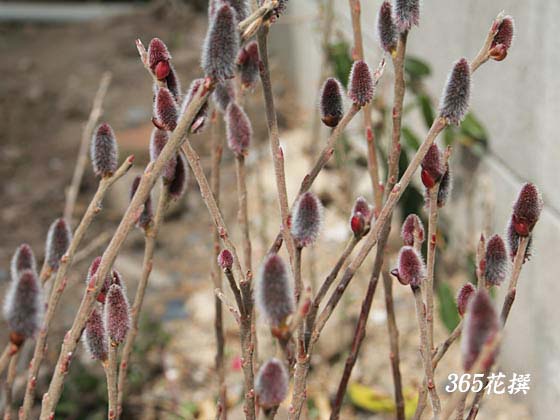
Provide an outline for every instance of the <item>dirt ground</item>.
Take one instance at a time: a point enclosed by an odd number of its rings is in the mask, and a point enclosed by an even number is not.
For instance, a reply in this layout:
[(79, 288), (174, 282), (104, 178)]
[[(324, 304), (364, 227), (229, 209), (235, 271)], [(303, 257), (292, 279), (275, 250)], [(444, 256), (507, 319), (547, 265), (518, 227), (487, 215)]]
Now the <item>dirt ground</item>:
[[(199, 75), (199, 48), (206, 29), (206, 17), (187, 8), (145, 10), (134, 15), (86, 23), (45, 26), (38, 24), (0, 24), (0, 145), (0, 171), (2, 202), (0, 213), (0, 295), (4, 294), (9, 274), (9, 261), (14, 250), (22, 241), (30, 244), (41, 261), (44, 254), (44, 240), (49, 224), (62, 213), (65, 189), (73, 171), (82, 128), (103, 71), (112, 71), (113, 79), (105, 102), (103, 119), (116, 129), (121, 157), (135, 153), (135, 169), (110, 192), (102, 212), (91, 227), (84, 247), (104, 232), (113, 232), (128, 201), (128, 186), (133, 175), (147, 162), (151, 112), (151, 81), (139, 61), (134, 41), (138, 36), (147, 44), (156, 35), (167, 42), (185, 89), (191, 79)], [(209, 268), (211, 260), (210, 220), (192, 179), (186, 197), (170, 212), (160, 234), (144, 312), (139, 351), (135, 355), (131, 369), (134, 378), (124, 417), (130, 419), (214, 418), (216, 389), (214, 365), (213, 299)], [(310, 418), (325, 418), (344, 363), (371, 266), (371, 257), (353, 282), (325, 333), (313, 364), (309, 388)], [(255, 141), (249, 160), (249, 191), (254, 258), (256, 267), (278, 227), (278, 214), (260, 90), (244, 100), (255, 129)], [(327, 204), (323, 239), (304, 262), (304, 274), (313, 282), (324, 277), (348, 238), (347, 217), (351, 204), (344, 200), (346, 184), (332, 167), (320, 176), (314, 189)], [(383, 297), (381, 284), (375, 299), (368, 332), (351, 382), (372, 386), (376, 395), (390, 396), (392, 391)], [(81, 346), (73, 368), (77, 373), (69, 379), (62, 419), (97, 419), (105, 416), (103, 371), (86, 356)], [(309, 133), (298, 129), (295, 108), (280, 64), (273, 59), (273, 76), (277, 83), (278, 108), (283, 140), (291, 156), (286, 160), (289, 190), (291, 198), (309, 164), (303, 151), (309, 140)], [(412, 300), (409, 290), (394, 285), (405, 390), (413, 396), (421, 370)], [(74, 265), (69, 276), (69, 287), (61, 303), (54, 333), (50, 337), (46, 367), (38, 385), (44, 391), (45, 381), (57, 357), (60, 340), (70, 323), (81, 296), (86, 269), (98, 250)], [(241, 419), (242, 374), (238, 366), (239, 351), (235, 324), (226, 311), (227, 377), (232, 419)], [(141, 232), (132, 232), (116, 264), (128, 284), (129, 299), (140, 275), (143, 245)], [(222, 170), (222, 199), (226, 220), (237, 240), (235, 180), (232, 155), (226, 150)], [(502, 396), (489, 399), (479, 419), (529, 418), (524, 407)], [(74, 217), (82, 214), (97, 185), (91, 170), (87, 168)], [(278, 352), (264, 322), (259, 322), (261, 360)], [(458, 371), (459, 355), (455, 348), (440, 366), (437, 380), (443, 390), (446, 373)], [(390, 414), (363, 412), (346, 403), (342, 419), (392, 418)], [(193, 143), (208, 168), (209, 134), (193, 137)], [(24, 373), (32, 348), (28, 343), (19, 370)], [(16, 397), (20, 398), (25, 378), (22, 374), (16, 382)], [(445, 338), (446, 331), (441, 324), (436, 325), (437, 343)], [(457, 272), (451, 282), (456, 286), (464, 281), (465, 275)], [(287, 416), (283, 405), (278, 418)], [(1, 334), (0, 345), (7, 338)]]

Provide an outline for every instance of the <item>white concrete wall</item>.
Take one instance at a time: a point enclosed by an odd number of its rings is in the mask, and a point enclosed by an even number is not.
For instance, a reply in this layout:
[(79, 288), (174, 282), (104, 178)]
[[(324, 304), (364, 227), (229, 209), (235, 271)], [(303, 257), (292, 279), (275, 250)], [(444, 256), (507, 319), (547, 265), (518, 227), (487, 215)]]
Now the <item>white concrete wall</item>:
[[(516, 39), (506, 60), (500, 63), (492, 62), (485, 65), (475, 74), (471, 106), (489, 131), (491, 152), (480, 169), (490, 180), (495, 202), (494, 229), (502, 233), (511, 211), (511, 204), (523, 182), (531, 181), (537, 184), (543, 193), (545, 204), (543, 215), (534, 232), (534, 257), (525, 266), (521, 276), (518, 296), (509, 321), (501, 359), (506, 372), (531, 373), (533, 378), (528, 398), (535, 419), (556, 419), (560, 410), (560, 222), (559, 164), (560, 160), (560, 39), (557, 22), (560, 15), (560, 0), (424, 0), (420, 27), (414, 29), (409, 37), (409, 52), (428, 61), (434, 72), (429, 81), (430, 91), (436, 96), (440, 92), (452, 62), (463, 55), (471, 59), (478, 51), (494, 16), (503, 9), (516, 20)], [(316, 102), (320, 61), (315, 0), (290, 0), (291, 22), (276, 28), (276, 50), (287, 61), (301, 104), (309, 113)], [(367, 60), (374, 67), (382, 55), (375, 39), (375, 19), (381, 0), (362, 0), (362, 14)], [(345, 34), (351, 40), (351, 26), (347, 0), (335, 0), (336, 9), (335, 30)]]

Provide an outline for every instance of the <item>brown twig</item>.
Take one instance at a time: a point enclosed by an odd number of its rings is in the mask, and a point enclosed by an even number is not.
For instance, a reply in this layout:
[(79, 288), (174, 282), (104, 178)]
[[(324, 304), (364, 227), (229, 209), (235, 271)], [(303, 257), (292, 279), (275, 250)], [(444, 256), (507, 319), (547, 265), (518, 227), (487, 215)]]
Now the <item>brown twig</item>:
[(428, 346), (426, 350), (430, 355), (433, 350), (433, 335), (434, 313), (434, 277), (435, 259), (437, 239), (437, 230), (438, 210), (437, 199), (439, 188), (439, 183), (438, 183), (428, 190), (429, 204), (428, 230), (427, 245), (426, 279), (425, 284), (426, 310), (426, 314)]
[(64, 218), (71, 224), (75, 205), (84, 171), (87, 163), (87, 154), (91, 138), (96, 124), (101, 116), (103, 111), (102, 107), (104, 98), (106, 94), (111, 81), (112, 76), (110, 72), (105, 72), (102, 77), (97, 92), (95, 96), (90, 114), (87, 122), (83, 129), (79, 152), (73, 174), (71, 183), (66, 192), (66, 198), (64, 212)]
[(104, 365), (106, 376), (108, 399), (108, 419), (113, 420), (117, 418), (117, 414), (118, 408), (117, 404), (118, 398), (117, 379), (118, 359), (117, 361), (118, 351), (118, 343), (111, 342), (108, 347), (108, 357), (107, 361)]
[(278, 0), (267, 0), (259, 7), (249, 16), (244, 20), (238, 24), (238, 28), (242, 41), (245, 41), (252, 37), (257, 32), (259, 28), (266, 24), (266, 19), (271, 13), (278, 5)]
[(83, 239), (88, 228), (95, 217), (101, 211), (102, 203), (108, 189), (128, 171), (132, 165), (133, 160), (133, 156), (129, 156), (112, 176), (102, 178), (99, 182), (98, 188), (76, 230), (66, 253), (62, 258), (52, 286), (42, 327), (38, 335), (34, 351), (33, 358), (30, 365), (24, 400), (21, 410), (20, 419), (25, 420), (29, 418), (31, 409), (33, 404), (35, 389), (38, 373), (44, 357), (47, 337), (59, 302), (65, 288), (67, 279), (67, 273), (72, 264), (75, 254)]
[(90, 256), (102, 246), (105, 245), (111, 236), (109, 232), (102, 232), (79, 251), (75, 255), (73, 260), (76, 265), (79, 262), (84, 260)]
[(139, 186), (126, 211), (112, 239), (104, 253), (96, 275), (94, 287), (86, 290), (71, 328), (64, 339), (54, 373), (51, 380), (48, 391), (43, 397), (40, 419), (45, 420), (49, 419), (59, 401), (65, 379), (73, 353), (80, 339), (81, 334), (90, 315), (97, 295), (101, 289), (104, 280), (130, 231), (141, 213), (145, 201), (167, 162), (176, 155), (198, 111), (205, 102), (213, 87), (211, 83), (206, 83), (205, 88), (198, 90), (189, 105), (179, 120), (176, 128), (155, 162), (149, 165), (141, 179)]
[(462, 332), (463, 321), (462, 319), (459, 323), (443, 343), (439, 345), (433, 353), (432, 358), (432, 363), (435, 371), (437, 366), (452, 344), (460, 337)]
[(13, 385), (16, 377), (17, 371), (17, 364), (19, 359), (20, 351), (15, 351), (17, 352), (11, 354), (6, 378), (4, 386), (5, 391), (4, 408), (4, 420), (9, 420), (12, 418), (13, 390)]
[(127, 372), (133, 348), (134, 342), (138, 333), (140, 313), (143, 303), (148, 282), (153, 266), (153, 259), (157, 236), (163, 220), (165, 212), (170, 201), (168, 188), (162, 186), (158, 200), (156, 212), (153, 221), (144, 231), (145, 237), (145, 241), (144, 254), (142, 268), (142, 275), (138, 284), (133, 304), (131, 308), (131, 326), (130, 330), (127, 334), (121, 357), (118, 382), (118, 395), (115, 415), (120, 418), (122, 411), (122, 407), (127, 378)]
[(8, 343), (0, 356), (0, 375), (1, 375), (9, 364), (9, 362), (14, 350), (14, 345), (10, 343)]
[(244, 267), (246, 271), (252, 271), (252, 249), (250, 235), (248, 211), (248, 197), (246, 181), (246, 172), (245, 157), (242, 155), (236, 155), (236, 173), (237, 183), (238, 205), (239, 206), (238, 213), (238, 217), (243, 239), (243, 245)]

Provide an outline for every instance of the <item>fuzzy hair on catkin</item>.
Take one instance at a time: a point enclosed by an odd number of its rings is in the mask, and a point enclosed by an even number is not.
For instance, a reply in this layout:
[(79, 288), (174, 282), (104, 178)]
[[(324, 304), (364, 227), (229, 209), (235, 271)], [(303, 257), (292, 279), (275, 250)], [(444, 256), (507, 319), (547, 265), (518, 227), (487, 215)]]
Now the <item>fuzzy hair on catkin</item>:
[(393, 19), (391, 1), (384, 1), (382, 4), (378, 13), (377, 22), (377, 33), (380, 45), (383, 50), (390, 54), (396, 50), (398, 37), (397, 28)]
[(437, 197), (437, 206), (440, 208), (444, 207), (451, 193), (453, 186), (453, 178), (449, 163), (447, 164), (446, 169), (441, 178)]
[(456, 299), (456, 303), (458, 312), (461, 317), (463, 317), (467, 310), (468, 304), (470, 300), (473, 296), (476, 290), (472, 283), (468, 282), (461, 287), (458, 292)]
[(529, 236), (537, 222), (540, 216), (543, 206), (543, 201), (540, 193), (537, 187), (531, 183), (526, 183), (522, 187), (516, 200), (513, 206), (513, 211), (512, 216), (513, 226), (518, 235), (523, 236)]
[(352, 211), (353, 215), (359, 213), (363, 215), (365, 221), (369, 223), (372, 219), (373, 215), (373, 208), (367, 201), (363, 196), (359, 196), (355, 201)]
[(178, 76), (173, 64), (169, 61), (169, 72), (165, 80), (167, 88), (171, 93), (175, 99), (176, 103), (181, 103), (182, 98), (181, 95), (181, 84)]
[(410, 30), (413, 25), (418, 26), (419, 22), (420, 12), (420, 0), (394, 0), (394, 11), (395, 23), (398, 31), (402, 33)]
[[(151, 222), (153, 217), (151, 197), (151, 192), (149, 192), (146, 201), (145, 201), (143, 210), (140, 216), (137, 221), (136, 226), (143, 229), (147, 229)], [(140, 183), (142, 177), (139, 175), (134, 178), (134, 179), (131, 185), (130, 196), (130, 201), (134, 196)]]
[(287, 395), (289, 386), (289, 375), (285, 364), (280, 360), (275, 358), (271, 358), (260, 367), (255, 380), (255, 389), (259, 405), (264, 409), (269, 409), (278, 406), (283, 402)]
[(229, 4), (222, 4), (218, 9), (212, 19), (203, 44), (202, 53), (201, 64), (206, 76), (218, 81), (223, 81), (234, 77), (236, 64), (235, 64), (240, 43), (235, 10)]
[(29, 269), (23, 271), (17, 279), (11, 281), (9, 288), (6, 294), (3, 309), (4, 317), (8, 325), (9, 331), (25, 339), (31, 338), (39, 331), (42, 321), (44, 307), (43, 292), (37, 275), (35, 271)]
[(491, 285), (499, 286), (507, 277), (509, 270), (509, 261), (505, 243), (499, 235), (493, 235), (487, 242), (485, 254), (485, 269), (484, 274), (486, 279)]
[(154, 102), (154, 114), (158, 124), (166, 131), (172, 131), (177, 127), (178, 113), (177, 105), (174, 98), (171, 93), (167, 88), (162, 87), (157, 90), (156, 98)]
[(240, 49), (237, 58), (237, 68), (241, 83), (244, 88), (249, 89), (254, 88), (258, 80), (259, 74), (259, 63), (260, 59), (259, 56), (258, 45), (254, 40)]
[(104, 322), (101, 310), (96, 304), (86, 324), (83, 339), (84, 346), (85, 346), (92, 359), (102, 361), (107, 360), (108, 345)]
[(371, 71), (366, 62), (362, 60), (354, 61), (349, 77), (348, 88), (348, 96), (355, 104), (361, 107), (369, 103), (373, 99), (374, 93), (374, 85)]
[(312, 245), (317, 239), (321, 229), (323, 217), (323, 205), (317, 196), (313, 193), (309, 191), (300, 196), (295, 203), (291, 219), (291, 232), (297, 247), (303, 248)]
[(246, 156), (250, 145), (252, 134), (252, 125), (245, 111), (233, 101), (227, 108), (225, 116), (227, 141), (228, 146), (232, 152), (238, 156)]
[(229, 250), (225, 249), (220, 252), (220, 253), (217, 260), (218, 261), (218, 265), (225, 271), (226, 270), (231, 270), (233, 263), (234, 262), (232, 253)]
[(505, 47), (506, 51), (511, 47), (513, 41), (515, 30), (515, 26), (514, 19), (508, 15), (503, 18), (498, 27), (498, 30), (491, 44), (491, 48), (495, 47), (496, 45), (501, 44)]
[(212, 97), (217, 110), (221, 113), (225, 114), (229, 104), (235, 102), (236, 95), (234, 86), (232, 80), (226, 80), (226, 81), (216, 84)]
[[(150, 158), (152, 162), (156, 160), (163, 149), (167, 143), (169, 139), (169, 135), (167, 131), (156, 128), (153, 128), (150, 140), (149, 149)], [(162, 177), (165, 183), (169, 183), (173, 178), (175, 172), (175, 168), (177, 164), (177, 157), (172, 157), (164, 166), (162, 173)]]
[(128, 300), (121, 286), (114, 284), (110, 286), (107, 295), (105, 305), (104, 321), (107, 334), (112, 343), (117, 344), (123, 343), (130, 328), (130, 312)]
[[(500, 327), (498, 317), (488, 293), (483, 289), (478, 289), (470, 300), (467, 309), (465, 317), (461, 342), (461, 349), (462, 353), (464, 370), (467, 371), (471, 369), (476, 361), (485, 344), (494, 337)], [(493, 362), (495, 353), (483, 362), (483, 371), (490, 367)]]
[(90, 154), (94, 173), (98, 176), (103, 177), (107, 177), (112, 175), (116, 172), (118, 164), (118, 148), (115, 135), (111, 127), (107, 123), (103, 123), (95, 130), (90, 147)]
[(413, 246), (415, 239), (415, 232), (417, 232), (418, 239), (420, 243), (424, 243), (425, 233), (424, 226), (421, 220), (418, 215), (414, 214), (409, 214), (403, 223), (401, 230), (401, 237), (405, 246)]
[(63, 218), (57, 218), (51, 225), (48, 230), (46, 243), (45, 258), (47, 265), (53, 270), (57, 270), (60, 264), (60, 260), (64, 255), (68, 249), (72, 240), (72, 233), (68, 224)]
[(343, 102), (343, 88), (340, 82), (335, 78), (328, 78), (324, 83), (321, 90), (320, 103), (320, 113), (322, 122), (329, 127), (336, 127), (342, 118), (344, 113)]
[[(91, 263), (86, 276), (86, 283), (87, 287), (93, 288), (94, 284), (94, 278), (100, 265), (102, 258), (101, 256), (97, 256)], [(108, 289), (113, 282), (114, 278), (111, 273), (107, 273), (100, 291), (97, 297), (97, 301), (101, 303), (105, 303), (106, 296)]]
[(421, 256), (416, 249), (410, 246), (403, 246), (398, 255), (397, 266), (396, 270), (391, 271), (403, 285), (409, 285), (413, 287), (419, 287), (426, 277), (426, 270), (424, 262)]
[(236, 15), (237, 23), (240, 23), (248, 17), (250, 13), (250, 6), (248, 0), (223, 0), (223, 2), (228, 3), (235, 11)]
[(260, 312), (264, 315), (271, 327), (277, 327), (285, 323), (287, 317), (294, 313), (295, 307), (294, 296), (289, 269), (283, 259), (278, 254), (271, 254), (265, 258), (258, 275), (255, 293), (255, 300)]
[(169, 193), (171, 198), (177, 200), (183, 196), (186, 190), (188, 182), (188, 164), (185, 156), (181, 149), (177, 157), (177, 163), (175, 168), (175, 172), (172, 180), (167, 186)]
[(421, 163), (421, 179), (425, 187), (429, 189), (433, 188), (440, 180), (443, 175), (445, 170), (441, 161), (441, 153), (438, 146), (434, 143), (429, 148)]
[[(506, 231), (506, 236), (508, 244), (510, 258), (513, 262), (518, 251), (520, 241), (521, 237), (517, 232), (515, 226), (514, 221), (512, 216), (507, 226)], [(524, 262), (528, 261), (532, 255), (532, 235), (529, 237), (523, 261)]]
[[(208, 115), (208, 102), (206, 101), (201, 107), (194, 119), (191, 125), (190, 129), (191, 133), (195, 134), (201, 132), (205, 127)], [(200, 78), (192, 81), (183, 101), (180, 114), (183, 115), (186, 111), (189, 105), (198, 91), (204, 84), (204, 79)]]
[(37, 269), (36, 260), (33, 252), (31, 248), (28, 244), (21, 244), (16, 250), (11, 260), (10, 269), (11, 281), (17, 281), (23, 271), (30, 270), (37, 273)]
[(148, 62), (150, 69), (154, 70), (157, 64), (161, 62), (167, 62), (172, 58), (165, 43), (160, 39), (156, 37), (151, 40), (148, 47)]
[(470, 98), (471, 82), (470, 68), (466, 58), (460, 58), (454, 65), (451, 72), (448, 77), (440, 102), (439, 111), (440, 116), (447, 119), (449, 123), (457, 125), (462, 121), (468, 111)]

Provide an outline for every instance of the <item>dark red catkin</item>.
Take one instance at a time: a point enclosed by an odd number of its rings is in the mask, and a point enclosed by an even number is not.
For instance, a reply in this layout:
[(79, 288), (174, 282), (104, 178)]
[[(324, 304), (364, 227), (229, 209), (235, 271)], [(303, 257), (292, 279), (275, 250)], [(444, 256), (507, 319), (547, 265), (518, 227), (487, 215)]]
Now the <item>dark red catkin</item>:
[(418, 26), (419, 22), (420, 10), (420, 0), (395, 0), (394, 5), (394, 9), (395, 23), (400, 33), (405, 32), (411, 29), (412, 26), (414, 25)]
[[(88, 270), (86, 278), (86, 284), (88, 288), (93, 289), (95, 284), (96, 274), (102, 259), (102, 257), (98, 255), (92, 262)], [(112, 273), (108, 273), (105, 278), (103, 285), (97, 297), (97, 301), (101, 303), (105, 303), (106, 296), (108, 289), (113, 282), (114, 278)]]
[(329, 127), (336, 127), (342, 118), (344, 113), (343, 104), (343, 89), (341, 84), (336, 78), (328, 78), (324, 83), (321, 90), (320, 105), (320, 109), (321, 119), (324, 124)]
[(226, 249), (222, 250), (218, 256), (218, 264), (224, 271), (228, 270), (232, 270), (231, 269), (233, 265), (233, 256), (232, 254), (229, 250)]
[(217, 110), (224, 115), (227, 109), (229, 104), (235, 102), (236, 95), (234, 86), (232, 80), (228, 80), (223, 82), (216, 84), (212, 97)]
[(176, 103), (181, 103), (182, 98), (181, 93), (181, 85), (176, 71), (173, 65), (169, 63), (170, 70), (168, 75), (165, 80), (167, 88), (171, 93), (175, 99)]
[(460, 288), (456, 298), (457, 309), (460, 316), (463, 317), (466, 313), (469, 301), (473, 297), (476, 290), (471, 282), (465, 284)]
[(240, 49), (237, 58), (237, 68), (242, 87), (246, 89), (253, 89), (258, 81), (259, 73), (259, 57), (258, 46), (256, 42), (252, 41)]
[(72, 234), (69, 226), (64, 218), (58, 218), (53, 222), (49, 228), (47, 235), (45, 256), (45, 260), (48, 266), (53, 270), (57, 270), (60, 264), (60, 260), (66, 252), (72, 240)]
[[(169, 136), (167, 131), (156, 128), (154, 128), (151, 135), (149, 147), (150, 158), (152, 162), (155, 161), (169, 140)], [(173, 157), (166, 163), (162, 172), (162, 177), (165, 183), (169, 183), (173, 178), (175, 172), (175, 168), (177, 163), (177, 158)]]
[(355, 214), (356, 213), (361, 213), (365, 219), (367, 223), (371, 222), (373, 215), (373, 208), (367, 201), (364, 197), (360, 196), (356, 200), (354, 204), (352, 212)]
[(374, 86), (371, 71), (366, 62), (362, 60), (354, 61), (349, 77), (348, 96), (355, 104), (361, 107), (369, 103), (373, 99), (374, 91)]
[(265, 259), (261, 267), (256, 286), (255, 295), (255, 300), (259, 309), (264, 315), (268, 321), (271, 327), (278, 327), (282, 325), (286, 322), (287, 317), (293, 313), (295, 307), (294, 296), (288, 267), (282, 258), (276, 254), (270, 254)]
[(396, 50), (398, 35), (396, 26), (392, 14), (392, 7), (390, 1), (384, 1), (380, 8), (377, 19), (377, 29), (379, 42), (382, 49), (391, 55)]
[(451, 193), (453, 186), (453, 179), (451, 170), (449, 164), (447, 164), (446, 169), (441, 178), (437, 198), (437, 206), (440, 208), (444, 207)]
[(287, 395), (289, 386), (289, 377), (287, 369), (282, 361), (275, 358), (271, 358), (260, 367), (255, 380), (255, 388), (259, 406), (266, 410), (279, 406), (283, 402)]
[(157, 38), (153, 38), (150, 42), (148, 48), (148, 63), (151, 70), (155, 77), (159, 80), (165, 80), (170, 72), (170, 65), (169, 60), (172, 58), (165, 44), (161, 39)]
[(449, 123), (457, 125), (462, 121), (468, 110), (470, 98), (471, 81), (469, 64), (465, 58), (461, 58), (455, 63), (451, 72), (448, 77), (447, 82), (441, 97), (439, 111), (440, 116), (447, 119)]
[(155, 117), (154, 124), (159, 128), (168, 131), (172, 131), (177, 127), (178, 113), (177, 105), (173, 96), (167, 88), (161, 87), (157, 91), (156, 97), (154, 103), (154, 113)]
[(410, 246), (403, 246), (400, 251), (398, 256), (397, 267), (391, 271), (391, 274), (395, 276), (403, 285), (409, 285), (413, 287), (419, 287), (424, 279), (426, 278), (426, 270), (425, 265), (421, 256), (416, 250), (416, 249)]
[(202, 50), (201, 64), (206, 76), (218, 81), (223, 81), (234, 77), (236, 59), (239, 48), (239, 34), (237, 28), (237, 21), (234, 9), (227, 4), (222, 4), (211, 19)]
[(110, 286), (108, 291), (105, 306), (105, 326), (107, 333), (112, 345), (123, 343), (130, 328), (130, 321), (129, 304), (125, 294), (120, 286), (116, 284)]
[(22, 272), (26, 270), (30, 270), (36, 273), (37, 269), (35, 257), (31, 248), (28, 244), (21, 244), (16, 250), (12, 258), (10, 267), (11, 275), (11, 280), (16, 281), (20, 276)]
[(177, 164), (175, 168), (175, 173), (173, 178), (167, 186), (171, 198), (177, 200), (183, 196), (186, 190), (187, 185), (188, 181), (188, 165), (183, 151), (181, 150), (178, 155), (177, 160)]
[(107, 338), (101, 309), (95, 305), (94, 309), (86, 323), (83, 340), (85, 346), (92, 359), (103, 361), (107, 360), (107, 353), (108, 349), (107, 342)]
[(118, 161), (118, 148), (114, 132), (108, 123), (103, 123), (95, 131), (91, 142), (90, 153), (94, 173), (98, 176), (103, 177), (108, 177), (113, 175), (117, 169)]
[(31, 270), (24, 270), (18, 278), (12, 280), (5, 297), (3, 312), (6, 321), (10, 332), (10, 339), (13, 344), (17, 346), (21, 345), (25, 339), (32, 338), (39, 330), (41, 325), (44, 305), (42, 290), (38, 277), (35, 271)]
[[(142, 229), (146, 230), (150, 226), (153, 216), (152, 209), (151, 196), (151, 192), (150, 192), (144, 204), (143, 210), (140, 216), (137, 221), (136, 226)], [(130, 195), (130, 201), (133, 198), (137, 190), (141, 180), (141, 176), (139, 175), (134, 178), (131, 186)]]
[(415, 214), (409, 214), (403, 223), (401, 230), (401, 237), (405, 246), (413, 246), (416, 238), (414, 233), (416, 233), (418, 240), (420, 244), (424, 242), (425, 234), (424, 226), (420, 218)]
[(225, 118), (226, 126), (227, 144), (234, 154), (241, 156), (247, 156), (252, 134), (252, 128), (250, 120), (243, 109), (235, 103), (230, 103), (226, 111)]
[(433, 188), (440, 180), (444, 173), (444, 168), (441, 161), (441, 153), (437, 145), (438, 144), (433, 143), (429, 148), (421, 163), (421, 179), (424, 185), (428, 189)]
[(366, 199), (362, 197), (358, 197), (356, 200), (352, 210), (350, 221), (350, 226), (352, 231), (357, 238), (362, 237), (369, 229), (373, 213), (372, 212), (372, 208), (366, 200)]
[(509, 266), (508, 256), (505, 244), (502, 238), (498, 235), (494, 235), (488, 240), (485, 253), (485, 268), (484, 275), (487, 282), (492, 285), (499, 286), (505, 279), (507, 277)]
[(529, 236), (538, 220), (540, 216), (543, 206), (543, 201), (539, 191), (535, 185), (531, 183), (526, 183), (522, 188), (513, 206), (513, 211), (512, 215), (513, 227), (516, 233), (521, 236)]
[[(493, 339), (498, 331), (500, 326), (497, 314), (485, 289), (478, 289), (470, 300), (466, 312), (461, 343), (461, 348), (463, 360), (463, 366), (465, 371), (469, 371), (473, 366), (486, 343)], [(483, 372), (493, 364), (495, 352), (489, 358), (483, 361), (482, 370)]]
[(235, 10), (237, 22), (241, 22), (246, 19), (249, 15), (250, 11), (250, 6), (247, 0), (223, 0), (223, 2), (227, 3)]
[[(519, 244), (521, 236), (517, 233), (515, 229), (513, 220), (513, 216), (512, 216), (507, 226), (506, 232), (506, 236), (508, 243), (509, 251), (511, 260), (513, 261), (518, 251)], [(532, 249), (532, 234), (528, 240), (523, 262), (530, 260)]]
[(291, 219), (291, 230), (296, 246), (300, 248), (312, 245), (316, 240), (319, 234), (321, 228), (323, 215), (323, 207), (321, 202), (317, 196), (313, 193), (308, 191), (300, 196), (295, 203)]
[[(191, 133), (195, 134), (201, 132), (205, 126), (207, 120), (208, 114), (208, 102), (206, 101), (202, 106), (195, 117), (191, 125), (190, 129)], [(204, 79), (200, 78), (192, 81), (188, 91), (184, 98), (183, 103), (181, 109), (181, 115), (185, 113), (188, 106), (192, 101), (195, 95), (198, 91), (204, 84)]]
[(510, 48), (513, 40), (515, 30), (514, 19), (510, 16), (505, 16), (498, 25), (497, 32), (491, 44), (490, 55), (491, 58), (497, 61), (501, 61), (505, 59)]

